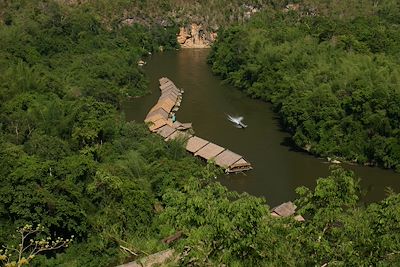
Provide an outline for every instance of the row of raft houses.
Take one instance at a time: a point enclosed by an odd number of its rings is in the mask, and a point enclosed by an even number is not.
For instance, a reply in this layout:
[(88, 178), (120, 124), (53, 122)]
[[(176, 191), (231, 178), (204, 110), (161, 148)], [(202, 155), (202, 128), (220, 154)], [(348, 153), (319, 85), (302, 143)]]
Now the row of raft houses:
[(179, 138), (186, 140), (186, 150), (195, 156), (199, 157), (207, 161), (212, 161), (218, 166), (224, 169), (228, 173), (240, 172), (250, 170), (252, 169), (252, 165), (241, 156), (227, 149), (192, 134), (193, 132), (191, 123), (182, 123), (175, 120), (175, 113), (181, 105), (183, 90), (178, 89), (172, 81), (164, 77), (159, 79), (161, 95), (155, 106), (150, 110), (145, 119), (150, 131), (158, 134), (167, 141)]

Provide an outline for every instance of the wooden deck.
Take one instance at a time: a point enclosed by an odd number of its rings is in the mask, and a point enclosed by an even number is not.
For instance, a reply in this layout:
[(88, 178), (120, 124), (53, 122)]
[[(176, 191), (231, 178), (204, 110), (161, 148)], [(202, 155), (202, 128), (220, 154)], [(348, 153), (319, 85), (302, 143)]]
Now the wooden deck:
[(171, 118), (179, 108), (182, 100), (182, 95), (183, 91), (177, 88), (173, 82), (166, 77), (162, 77), (159, 81), (160, 85), (161, 96), (156, 104), (150, 111), (146, 117), (145, 122), (148, 123), (150, 131), (157, 133), (167, 141), (181, 138), (187, 141), (186, 146), (186, 150), (194, 155), (207, 161), (211, 160), (217, 165), (224, 169), (228, 173), (246, 171), (252, 169), (252, 165), (241, 156), (229, 150), (211, 142), (191, 134), (188, 130), (190, 130), (192, 125), (191, 123), (181, 123), (177, 121), (173, 122)]

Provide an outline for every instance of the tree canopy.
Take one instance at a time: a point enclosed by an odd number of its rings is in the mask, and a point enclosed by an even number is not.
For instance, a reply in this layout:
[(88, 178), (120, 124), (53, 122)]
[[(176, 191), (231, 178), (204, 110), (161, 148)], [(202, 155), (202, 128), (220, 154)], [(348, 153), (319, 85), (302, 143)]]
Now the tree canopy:
[(400, 98), (399, 67), (400, 37), (397, 22), (387, 12), (391, 3), (377, 3), (376, 7), (369, 6), (365, 1), (352, 1), (353, 5), (365, 3), (365, 8), (362, 12), (345, 4), (310, 3), (306, 1), (298, 6), (298, 10), (269, 10), (254, 16), (248, 23), (221, 31), (209, 59), (214, 72), (253, 97), (271, 101), (279, 114), (283, 125), (291, 134), (296, 145), (316, 155), (334, 157), (363, 164), (372, 164), (399, 170), (400, 162), (399, 110), (396, 104)]
[[(231, 191), (213, 180), (218, 171), (212, 163), (205, 165), (185, 152), (182, 142), (174, 141), (166, 142), (158, 136), (150, 134), (144, 124), (125, 121), (118, 107), (122, 98), (145, 95), (147, 81), (136, 61), (162, 47), (176, 49), (176, 25), (134, 23), (131, 27), (120, 23), (114, 15), (133, 4), (129, 1), (84, 1), (80, 6), (74, 1), (19, 0), (0, 2), (0, 240), (0, 249), (0, 266), (29, 262), (33, 266), (115, 266), (173, 246), (178, 256), (171, 266), (231, 266), (400, 265), (400, 196), (390, 190), (387, 199), (367, 205), (359, 203), (359, 182), (353, 173), (336, 167), (327, 178), (318, 178), (315, 188), (299, 187), (296, 204), (305, 221), (273, 217), (265, 199)], [(370, 161), (394, 168), (399, 167), (398, 109), (396, 104), (399, 97), (397, 71), (398, 33), (395, 29), (398, 21), (390, 3), (380, 8), (371, 19), (346, 15), (345, 21), (334, 16), (304, 16), (313, 10), (307, 6), (301, 15), (294, 12), (280, 13), (285, 1), (268, 1), (271, 11), (259, 14), (247, 24), (230, 27), (222, 31), (210, 57), (215, 72), (252, 95), (273, 102), (297, 144), (317, 154), (335, 155), (360, 162)], [(155, 1), (135, 1), (137, 5), (150, 15)], [(182, 233), (182, 238), (170, 244), (160, 241), (178, 232)], [(167, 11), (182, 1), (162, 1), (160, 6)], [(245, 1), (232, 1), (223, 8), (240, 9)], [(184, 8), (205, 10), (209, 9), (194, 1), (193, 6), (181, 3)], [(210, 0), (211, 6), (226, 3)], [(266, 4), (261, 1), (251, 1), (253, 5)], [(20, 251), (27, 244), (33, 244), (25, 251)], [(26, 232), (32, 234), (32, 240), (27, 240)]]

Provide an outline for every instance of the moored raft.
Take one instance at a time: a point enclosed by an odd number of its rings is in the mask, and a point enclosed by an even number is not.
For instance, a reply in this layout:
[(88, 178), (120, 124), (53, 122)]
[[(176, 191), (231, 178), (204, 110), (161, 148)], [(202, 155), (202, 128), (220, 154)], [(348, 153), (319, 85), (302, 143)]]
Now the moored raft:
[(186, 146), (186, 150), (194, 154), (209, 143), (209, 141), (208, 141), (196, 136), (193, 136), (193, 137), (189, 139)]
[(171, 124), (172, 126), (172, 122), (167, 121), (169, 120), (160, 119), (159, 120), (152, 122), (151, 122), (149, 127), (150, 131), (155, 132), (160, 128), (168, 124)]
[(219, 154), (215, 157), (215, 163), (220, 166), (223, 166), (225, 169), (228, 168), (237, 162), (241, 159), (243, 157), (227, 149), (226, 150)]
[(164, 138), (164, 139), (168, 137), (176, 131), (173, 127), (167, 124), (159, 128), (156, 132), (157, 133)]
[(238, 172), (247, 171), (253, 169), (250, 163), (246, 161), (246, 160), (242, 158), (237, 162), (228, 167), (226, 170), (227, 173), (231, 173)]
[(145, 119), (145, 122), (154, 122), (160, 119), (162, 119), (167, 120), (169, 115), (165, 110), (161, 109), (157, 109), (149, 112)]
[(198, 156), (208, 161), (213, 159), (218, 155), (226, 149), (211, 142), (209, 143), (194, 154), (196, 156)]

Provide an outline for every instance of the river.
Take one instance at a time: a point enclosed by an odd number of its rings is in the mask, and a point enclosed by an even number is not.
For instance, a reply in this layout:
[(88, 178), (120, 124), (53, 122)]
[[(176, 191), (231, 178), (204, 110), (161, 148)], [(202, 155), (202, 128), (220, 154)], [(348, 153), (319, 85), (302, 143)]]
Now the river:
[[(254, 170), (245, 173), (225, 175), (221, 175), (217, 180), (230, 189), (265, 197), (269, 205), (273, 206), (296, 198), (295, 188), (303, 185), (314, 188), (317, 177), (326, 177), (329, 173), (329, 165), (324, 159), (320, 159), (296, 149), (290, 145), (289, 135), (282, 130), (278, 120), (269, 103), (249, 98), (243, 93), (229, 85), (225, 84), (217, 77), (212, 74), (210, 66), (206, 62), (209, 49), (181, 49), (183, 50), (158, 53), (148, 58), (144, 70), (150, 82), (149, 89), (152, 94), (125, 102), (122, 107), (127, 119), (142, 122), (150, 109), (157, 101), (160, 95), (158, 79), (164, 76), (170, 78), (177, 86), (185, 90), (181, 107), (177, 114), (177, 119), (182, 122), (192, 122), (196, 135), (227, 148), (243, 156), (252, 163)], [(400, 185), (400, 175), (390, 170), (356, 165), (340, 164), (345, 168), (353, 170), (360, 179), (364, 195), (363, 200), (367, 202), (380, 200), (385, 196), (386, 188), (390, 187), (399, 193)], [(244, 129), (235, 128), (226, 118), (226, 114), (243, 116), (248, 128)]]

